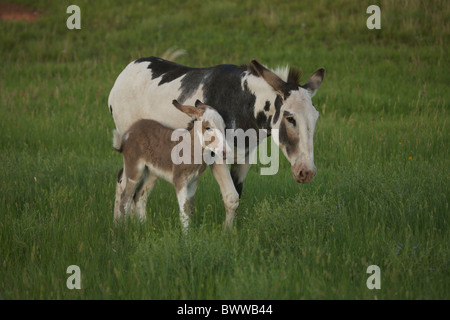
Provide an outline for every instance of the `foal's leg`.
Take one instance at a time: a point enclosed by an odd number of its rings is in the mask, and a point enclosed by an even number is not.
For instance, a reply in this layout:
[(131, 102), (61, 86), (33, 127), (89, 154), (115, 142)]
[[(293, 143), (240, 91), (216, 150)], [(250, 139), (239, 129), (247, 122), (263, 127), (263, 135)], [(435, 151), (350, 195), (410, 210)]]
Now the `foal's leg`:
[(129, 178), (127, 178), (127, 180), (125, 188), (121, 196), (120, 207), (119, 205), (121, 216), (129, 214), (131, 205), (133, 201), (134, 195), (137, 185), (139, 181), (133, 180)]
[(124, 166), (126, 167), (124, 174), (124, 177), (126, 181), (125, 190), (122, 192), (119, 209), (122, 216), (124, 215), (128, 215), (130, 211), (131, 206), (133, 202), (135, 193), (138, 186), (143, 176), (145, 167), (142, 165), (140, 166), (136, 166), (132, 167), (128, 166)]
[(214, 163), (211, 167), (212, 172), (215, 178), (219, 185), (223, 199), (226, 211), (226, 217), (225, 226), (231, 229), (235, 214), (236, 210), (239, 205), (239, 195), (235, 187), (227, 164), (220, 164)]
[(158, 177), (151, 174), (152, 173), (147, 173), (145, 176), (144, 180), (142, 181), (141, 186), (136, 192), (136, 194), (134, 198), (134, 201), (136, 205), (136, 211), (141, 221), (145, 221), (146, 219), (146, 206), (148, 197), (154, 187), (155, 184), (158, 178)]
[(176, 186), (177, 197), (180, 209), (180, 219), (182, 223), (184, 232), (188, 231), (190, 217), (193, 210), (194, 200), (195, 193), (198, 186), (198, 178), (191, 181), (180, 186)]
[(117, 178), (114, 209), (114, 221), (116, 222), (122, 217), (122, 213), (120, 211), (120, 204), (121, 196), (125, 188), (126, 182), (125, 184), (126, 179), (124, 170), (123, 168), (119, 170)]
[[(123, 168), (119, 170), (117, 178), (116, 190), (115, 194), (114, 215), (114, 221), (118, 221), (122, 216), (121, 212), (120, 211), (120, 206), (122, 193), (124, 192), (126, 184), (126, 180), (127, 180), (124, 168)], [(130, 212), (134, 212), (135, 210), (135, 204), (134, 199), (130, 207)]]

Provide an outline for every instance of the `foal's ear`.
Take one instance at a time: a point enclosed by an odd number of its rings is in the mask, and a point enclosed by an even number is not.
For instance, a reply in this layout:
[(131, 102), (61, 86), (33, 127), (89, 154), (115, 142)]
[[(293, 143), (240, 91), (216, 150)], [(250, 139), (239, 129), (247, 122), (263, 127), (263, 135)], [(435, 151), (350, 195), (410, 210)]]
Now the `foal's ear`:
[(200, 101), (201, 100), (196, 100), (195, 105), (196, 108), (203, 109), (202, 111), (203, 111), (204, 113), (205, 109), (209, 109), (213, 110), (217, 112), (217, 110), (216, 109), (209, 105), (207, 105)]
[(321, 68), (320, 68), (313, 74), (311, 76), (305, 85), (302, 86), (302, 88), (306, 89), (308, 92), (311, 98), (314, 96), (317, 90), (320, 86), (323, 80), (325, 72), (325, 69)]
[(172, 103), (177, 109), (190, 116), (191, 118), (196, 119), (200, 117), (203, 113), (201, 110), (193, 106), (182, 105), (180, 104), (175, 100), (173, 100)]
[(181, 106), (178, 102), (178, 101), (174, 99), (172, 102), (173, 105), (178, 108)]
[(204, 106), (204, 103), (197, 99), (195, 103), (195, 107)]

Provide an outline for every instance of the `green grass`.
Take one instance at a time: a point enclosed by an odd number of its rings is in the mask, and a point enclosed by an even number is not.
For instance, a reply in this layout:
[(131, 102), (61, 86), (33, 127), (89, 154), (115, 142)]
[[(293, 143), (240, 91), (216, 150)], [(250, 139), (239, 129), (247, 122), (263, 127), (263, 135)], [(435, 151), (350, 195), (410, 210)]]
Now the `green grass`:
[[(368, 1), (291, 1), (163, 1), (159, 2), (99, 1), (78, 1), (82, 16), (82, 30), (71, 31), (66, 28), (66, 8), (72, 2), (19, 1), (44, 14), (36, 23), (0, 21), (0, 97), (0, 299), (450, 299), (449, 200), (449, 64), (450, 8), (449, 1), (379, 1), (382, 17), (381, 31), (366, 29)], [(225, 215), (219, 189), (209, 170), (201, 179), (190, 234), (182, 236), (175, 193), (170, 184), (159, 182), (149, 200), (146, 224), (130, 220), (118, 229), (112, 222), (116, 173), (122, 160), (111, 148), (113, 122), (107, 107), (107, 97), (117, 75), (132, 59), (160, 54), (175, 45), (188, 51), (178, 62), (195, 66), (208, 66), (223, 63), (244, 64), (255, 58), (270, 66), (289, 64), (303, 68), (304, 80), (320, 66), (326, 69), (325, 81), (313, 101), (321, 115), (315, 132), (315, 162), (319, 172), (309, 185), (297, 185), (284, 158), (276, 176), (260, 176), (258, 165), (253, 166), (247, 178), (233, 233), (222, 232)], [(66, 286), (68, 265), (79, 265), (82, 275), (82, 290), (69, 290)], [(381, 290), (368, 290), (366, 268), (377, 264), (381, 270)]]

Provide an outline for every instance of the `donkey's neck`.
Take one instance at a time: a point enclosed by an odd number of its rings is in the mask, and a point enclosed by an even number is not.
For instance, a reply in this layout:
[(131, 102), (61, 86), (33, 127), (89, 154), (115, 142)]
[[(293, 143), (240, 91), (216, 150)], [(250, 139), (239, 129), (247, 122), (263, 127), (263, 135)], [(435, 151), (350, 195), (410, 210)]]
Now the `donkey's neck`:
[(249, 73), (242, 78), (242, 86), (253, 93), (255, 97), (254, 110), (253, 114), (256, 124), (259, 129), (266, 129), (269, 135), (270, 135), (272, 124), (276, 122), (274, 120), (279, 118), (280, 110), (283, 100), (281, 96), (276, 92), (273, 89), (263, 78), (249, 72)]

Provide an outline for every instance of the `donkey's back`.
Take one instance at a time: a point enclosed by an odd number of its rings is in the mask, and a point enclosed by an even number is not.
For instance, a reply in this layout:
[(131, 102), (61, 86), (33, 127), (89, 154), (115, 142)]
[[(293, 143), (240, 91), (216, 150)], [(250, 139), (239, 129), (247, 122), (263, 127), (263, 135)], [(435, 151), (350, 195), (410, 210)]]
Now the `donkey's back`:
[[(160, 83), (162, 79), (158, 79), (164, 75), (163, 70), (169, 70), (169, 66), (173, 68), (176, 64), (162, 59), (151, 57), (136, 60), (130, 63), (120, 74), (116, 80), (109, 96), (108, 102), (109, 108), (117, 129), (124, 133), (132, 124), (140, 119), (152, 119), (162, 124), (171, 128), (185, 128), (191, 119), (186, 115), (177, 111), (172, 105), (171, 101), (178, 98), (178, 92), (181, 85), (180, 79), (173, 79), (169, 82)], [(159, 66), (154, 72), (150, 67), (153, 61), (157, 62)], [(192, 100), (201, 99), (204, 97), (199, 96)]]
[(108, 102), (109, 108), (117, 128), (123, 132), (139, 119), (153, 119), (171, 128), (185, 128), (190, 119), (184, 114), (180, 113), (171, 105), (171, 101), (175, 99), (181, 103), (193, 105), (196, 100), (200, 100), (214, 107), (220, 113), (228, 128), (236, 127), (246, 129), (245, 124), (252, 123), (254, 96), (247, 88), (242, 88), (242, 81), (243, 69), (238, 66), (226, 64), (203, 68), (195, 68), (182, 65), (155, 57), (137, 59), (129, 64), (118, 77), (110, 93)]

